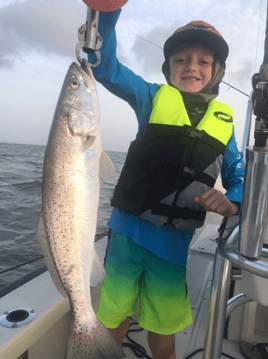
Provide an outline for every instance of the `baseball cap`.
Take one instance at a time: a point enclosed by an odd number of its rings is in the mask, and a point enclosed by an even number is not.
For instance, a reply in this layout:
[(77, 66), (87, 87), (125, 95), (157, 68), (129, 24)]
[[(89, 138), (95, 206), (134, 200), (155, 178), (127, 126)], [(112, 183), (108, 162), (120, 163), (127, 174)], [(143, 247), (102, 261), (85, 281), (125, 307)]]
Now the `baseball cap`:
[(198, 43), (212, 50), (219, 61), (225, 62), (228, 56), (229, 50), (228, 44), (224, 39), (222, 35), (211, 25), (203, 21), (199, 20), (200, 21), (193, 21), (189, 23), (184, 26), (177, 29), (172, 36), (167, 39), (164, 45), (164, 54), (166, 61), (175, 48), (185, 43)]

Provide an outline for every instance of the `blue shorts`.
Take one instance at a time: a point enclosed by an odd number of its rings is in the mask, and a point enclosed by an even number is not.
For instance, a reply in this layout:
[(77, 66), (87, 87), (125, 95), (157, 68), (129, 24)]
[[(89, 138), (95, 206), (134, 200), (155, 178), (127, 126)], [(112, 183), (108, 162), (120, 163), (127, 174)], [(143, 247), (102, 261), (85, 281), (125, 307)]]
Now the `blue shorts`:
[(186, 267), (174, 264), (158, 257), (148, 250), (134, 243), (130, 238), (112, 231), (110, 235), (109, 243), (105, 266), (107, 276), (106, 280), (102, 283), (100, 305), (97, 316), (102, 323), (108, 328), (116, 328), (128, 317), (135, 313), (138, 298), (140, 298), (140, 311), (138, 322), (141, 327), (152, 332), (164, 335), (170, 335), (180, 331), (192, 323), (192, 315), (189, 297), (186, 285)]

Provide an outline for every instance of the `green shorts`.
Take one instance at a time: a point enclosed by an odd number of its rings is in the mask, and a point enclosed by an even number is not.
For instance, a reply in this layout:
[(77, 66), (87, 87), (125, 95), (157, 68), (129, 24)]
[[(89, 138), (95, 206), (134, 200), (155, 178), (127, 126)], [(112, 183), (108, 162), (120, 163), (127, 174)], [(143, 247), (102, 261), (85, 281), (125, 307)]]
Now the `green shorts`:
[[(102, 284), (100, 305), (97, 316), (102, 323), (108, 328), (116, 328), (129, 316), (134, 315), (138, 298), (140, 298), (140, 311), (138, 322), (141, 327), (152, 332), (164, 335), (170, 335), (180, 331), (192, 323), (192, 315), (189, 297), (187, 292), (186, 281), (186, 267), (174, 264), (158, 257), (148, 250), (136, 244), (129, 238), (123, 235), (118, 234), (112, 231), (110, 238), (105, 267), (107, 278)], [(141, 281), (140, 278), (142, 273), (145, 273)]]

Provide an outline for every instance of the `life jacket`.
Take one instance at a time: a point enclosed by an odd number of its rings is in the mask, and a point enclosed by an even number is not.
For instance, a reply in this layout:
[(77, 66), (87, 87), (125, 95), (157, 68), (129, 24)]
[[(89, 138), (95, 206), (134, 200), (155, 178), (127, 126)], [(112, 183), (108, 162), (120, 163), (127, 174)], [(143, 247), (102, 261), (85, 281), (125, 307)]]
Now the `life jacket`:
[(196, 128), (192, 127), (181, 94), (177, 89), (167, 85), (159, 85), (160, 87), (153, 100), (153, 107), (145, 135), (134, 140), (131, 144), (119, 179), (114, 191), (111, 205), (119, 209), (151, 222), (157, 226), (162, 226), (168, 224), (178, 229), (193, 229), (201, 227), (205, 222), (206, 211), (201, 205), (195, 202), (194, 198), (199, 196), (214, 186), (222, 165), (223, 155), (227, 144), (232, 135), (233, 127), (233, 110), (225, 104), (214, 100), (210, 101), (206, 113)]

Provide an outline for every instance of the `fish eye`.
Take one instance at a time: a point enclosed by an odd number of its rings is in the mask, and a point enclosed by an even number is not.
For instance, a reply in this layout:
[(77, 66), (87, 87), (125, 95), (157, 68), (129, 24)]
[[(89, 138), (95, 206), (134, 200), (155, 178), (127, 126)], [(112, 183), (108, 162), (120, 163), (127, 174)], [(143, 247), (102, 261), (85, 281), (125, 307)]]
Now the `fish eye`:
[(79, 82), (76, 78), (72, 78), (69, 83), (71, 88), (74, 89), (78, 89), (79, 87)]

